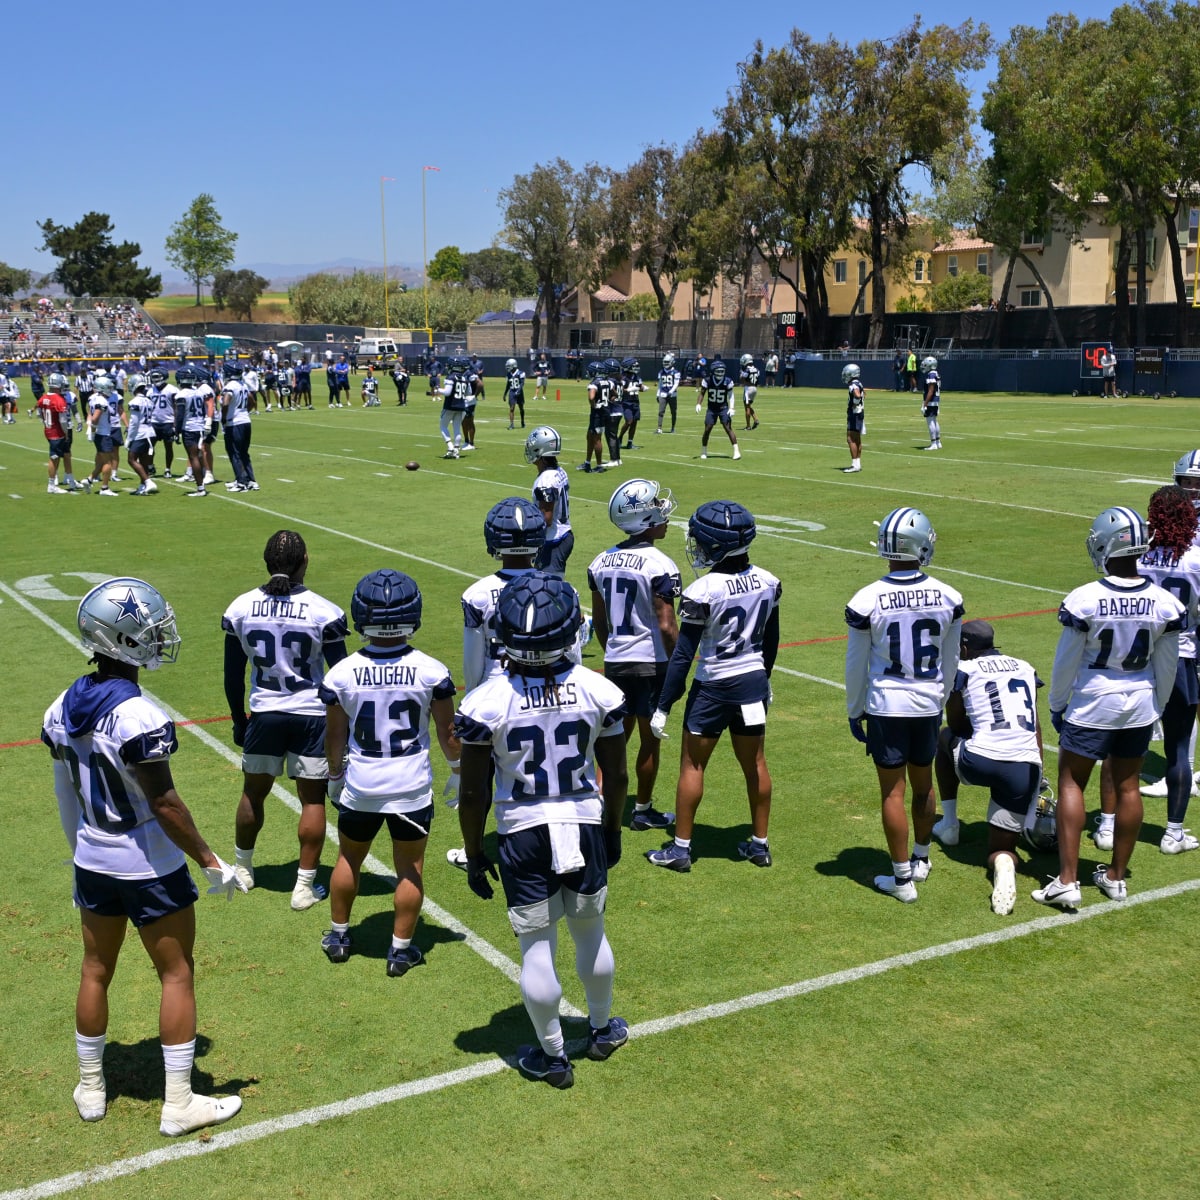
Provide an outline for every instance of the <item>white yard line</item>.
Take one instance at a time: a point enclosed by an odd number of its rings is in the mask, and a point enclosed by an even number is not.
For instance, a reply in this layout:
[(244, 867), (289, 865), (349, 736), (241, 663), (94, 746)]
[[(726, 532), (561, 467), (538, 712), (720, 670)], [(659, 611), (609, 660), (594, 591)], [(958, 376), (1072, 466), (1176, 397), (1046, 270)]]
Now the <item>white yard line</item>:
[[(173, 1162), (230, 1149), (305, 1126), (310, 1126), (494, 1075), (516, 1066), (510, 1059), (496, 1058), (479, 1061), (469, 1066), (232, 1129), (224, 1129), (184, 1142), (177, 1142), (153, 1151), (0, 1194), (0, 1200), (40, 1200), (138, 1173)], [(1048, 914), (1026, 922), (900, 954), (817, 977), (631, 1025), (629, 1030), (632, 1040), (670, 1032), (707, 1021), (735, 1016), (744, 1012), (969, 951), (988, 948), (1023, 937), (1123, 911), (1200, 890), (1200, 879), (1191, 879), (1132, 896), (1123, 902), (1105, 901), (1087, 906), (1077, 913)]]

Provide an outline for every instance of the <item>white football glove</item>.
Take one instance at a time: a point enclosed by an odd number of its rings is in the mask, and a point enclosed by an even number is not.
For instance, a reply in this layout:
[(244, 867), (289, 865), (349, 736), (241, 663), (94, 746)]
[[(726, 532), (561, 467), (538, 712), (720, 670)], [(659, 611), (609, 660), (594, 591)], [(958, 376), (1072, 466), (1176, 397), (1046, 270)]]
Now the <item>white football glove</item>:
[(85, 435), (88, 442), (94, 442), (94, 427), (90, 422), (87, 426)]
[(444, 787), (442, 795), (448, 808), (454, 809), (458, 808), (461, 782), (460, 764), (456, 762), (448, 764), (451, 772)]
[(219, 895), (223, 893), (227, 900), (231, 900), (236, 886), (236, 871), (234, 867), (224, 862), (218, 856), (217, 866), (201, 868), (210, 885), (207, 891), (207, 895)]
[(211, 433), (212, 429), (213, 423), (211, 418), (206, 417), (203, 424), (203, 432), (206, 436)]
[(664, 740), (669, 736), (665, 733), (665, 729), (668, 718), (668, 713), (658, 708), (653, 714), (650, 721), (650, 725), (651, 731), (655, 737), (661, 740)]
[(768, 681), (768, 691), (766, 701), (767, 708), (773, 704), (773, 688), (769, 679)]
[(327, 795), (329, 799), (336, 801), (340, 798), (345, 784), (345, 773), (338, 775), (330, 775), (327, 779)]
[(701, 413), (702, 409), (702, 404), (698, 401), (695, 408), (697, 414)]

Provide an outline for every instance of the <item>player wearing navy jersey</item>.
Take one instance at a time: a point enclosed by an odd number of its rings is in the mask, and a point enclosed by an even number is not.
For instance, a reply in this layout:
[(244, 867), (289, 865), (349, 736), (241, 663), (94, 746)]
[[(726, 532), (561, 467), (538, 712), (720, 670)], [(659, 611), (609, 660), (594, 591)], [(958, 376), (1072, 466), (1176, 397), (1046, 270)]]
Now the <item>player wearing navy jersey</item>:
[(534, 370), (535, 376), (535, 390), (533, 399), (547, 399), (548, 381), (552, 373), (550, 361), (546, 353), (542, 351), (538, 355)]
[(311, 377), (314, 364), (306, 357), (294, 366), (296, 404), (299, 408), (302, 404), (308, 410), (313, 409), (312, 398)]
[(751, 838), (738, 844), (738, 854), (760, 868), (772, 866), (768, 837), (772, 784), (764, 753), (766, 712), (771, 700), (770, 676), (778, 650), (781, 584), (773, 574), (749, 562), (748, 549), (756, 534), (755, 518), (741, 505), (727, 500), (705, 503), (690, 517), (687, 548), (692, 567), (709, 571), (683, 591), (678, 621), (679, 633), (650, 725), (653, 735), (663, 737), (669, 711), (685, 690), (687, 675), (698, 653), (699, 660), (685, 709), (676, 802), (676, 833), (673, 841), (645, 855), (652, 864), (677, 871), (689, 872), (693, 858), (691, 845), (697, 809), (703, 797), (705, 768), (723, 732), (728, 729), (735, 756), (744, 776), (751, 817)]
[(857, 363), (846, 364), (842, 371), (841, 377), (848, 390), (846, 438), (851, 457), (851, 465), (843, 470), (848, 473), (861, 471), (862, 435), (865, 430), (865, 390), (860, 378), (861, 370)]
[(701, 389), (702, 398), (697, 404), (697, 412), (704, 411), (704, 431), (702, 437), (701, 459), (708, 459), (707, 447), (713, 427), (720, 422), (733, 448), (733, 459), (737, 460), (742, 456), (732, 424), (734, 385), (728, 376), (725, 364), (719, 359), (712, 363)]
[(516, 358), (509, 358), (505, 364), (505, 387), (502, 399), (507, 400), (509, 409), (509, 429), (513, 429), (517, 410), (520, 410), (520, 427), (525, 428), (525, 399), (524, 390), (527, 372), (521, 370)]
[(392, 370), (391, 375), (397, 391), (397, 406), (407, 406), (407, 395), (410, 382), (410, 374), (402, 359), (397, 361)]
[(931, 443), (923, 449), (930, 451), (942, 450), (939, 415), (940, 409), (940, 378), (937, 359), (928, 355), (921, 362), (921, 369), (925, 374), (925, 388), (922, 400), (922, 414), (926, 421)]
[(440, 430), (446, 445), (446, 453), (442, 456), (447, 459), (458, 459), (463, 445), (463, 419), (472, 390), (466, 359), (456, 358), (450, 363), (450, 372), (444, 385), (440, 387), (439, 392), (443, 399), (440, 421)]
[(478, 403), (483, 397), (484, 385), (482, 376), (478, 371), (473, 360), (466, 358), (461, 360), (465, 368), (468, 386), (465, 409), (463, 413), (462, 426), (463, 441), (462, 450), (468, 452), (475, 450), (475, 411)]
[(622, 816), (627, 784), (622, 694), (614, 684), (567, 658), (583, 622), (578, 597), (566, 581), (536, 571), (510, 582), (499, 595), (497, 624), (504, 651), (504, 673), (489, 677), (463, 699), (453, 727), (463, 746), (459, 816), (467, 859), (468, 884), (477, 895), (490, 900), (497, 871), (484, 851), (483, 838), (492, 774), (500, 869), (510, 922), (521, 946), (521, 993), (539, 1043), (517, 1052), (521, 1071), (561, 1089), (571, 1086), (574, 1078), (560, 1023), (561, 985), (554, 965), (558, 922), (564, 918), (575, 946), (575, 966), (586, 995), (590, 1028), (586, 1056), (604, 1061), (629, 1038), (626, 1022), (611, 1015), (615, 961), (604, 930), (608, 870), (620, 861)]
[(374, 375), (373, 366), (368, 364), (366, 373), (361, 382), (361, 392), (363, 407), (378, 407), (381, 403), (379, 396), (379, 381)]
[(760, 371), (751, 354), (743, 354), (740, 359), (739, 382), (742, 386), (743, 390), (742, 396), (746, 430), (756, 429), (759, 425), (754, 406), (754, 402), (757, 395)]
[[(917, 900), (916, 884), (929, 876), (929, 841), (935, 816), (933, 765), (942, 710), (956, 677), (963, 607), (961, 594), (923, 571), (934, 555), (936, 532), (926, 516), (917, 509), (905, 507), (893, 510), (880, 525), (877, 540), (878, 554), (891, 564), (884, 578), (857, 591), (844, 612), (849, 629), (845, 669), (846, 701), (851, 734), (866, 745), (876, 767), (881, 796), (882, 822), (894, 871), (874, 878), (876, 888), (906, 903)], [(911, 804), (914, 842), (910, 853), (908, 820), (904, 808), (906, 777), (912, 791)]]
[(227, 489), (234, 492), (259, 490), (250, 456), (252, 425), (249, 408), (250, 394), (243, 381), (242, 368), (234, 362), (226, 366), (226, 377), (222, 387), (220, 398), (226, 452), (236, 479), (226, 485)]
[[(235, 860), (239, 890), (248, 891), (254, 887), (253, 857), (255, 844), (264, 822), (264, 802), (278, 776), (287, 773), (295, 782), (301, 810), (298, 828), (299, 866), (291, 901), (292, 909), (306, 910), (325, 895), (314, 882), (325, 838), (325, 801), (328, 770), (325, 755), (325, 707), (318, 694), (325, 666), (333, 666), (346, 656), (347, 621), (342, 609), (303, 586), (309, 560), (302, 536), (283, 529), (270, 537), (263, 555), (270, 577), (265, 584), (235, 599), (221, 619), (225, 633), (224, 688), (233, 723), (233, 741), (242, 748), (243, 791), (237, 808)], [(245, 697), (246, 663), (252, 667), (248, 718)]]
[(678, 634), (674, 603), (683, 588), (677, 566), (656, 544), (665, 537), (675, 505), (669, 490), (662, 494), (656, 481), (634, 479), (618, 487), (609, 501), (609, 519), (627, 537), (596, 557), (588, 568), (594, 630), (604, 650), (605, 675), (620, 687), (625, 697), (625, 733), (627, 742), (636, 726), (640, 738), (636, 762), (637, 796), (631, 827), (637, 831), (668, 828), (675, 815), (653, 809), (653, 794), (660, 763), (660, 739), (651, 732), (650, 723)]
[(79, 909), (84, 952), (75, 1013), (79, 1083), (72, 1098), (83, 1121), (104, 1119), (107, 1100), (103, 1061), (109, 1015), (108, 992), (131, 920), (161, 980), (159, 1027), (165, 1074), (165, 1097), (159, 1131), (172, 1137), (227, 1120), (241, 1109), (241, 1098), (195, 1096), (191, 1086), (196, 1034), (194, 962), (196, 888), (186, 865), (189, 856), (201, 867), (213, 893), (232, 894), (234, 871), (211, 852), (173, 783), (169, 760), (178, 747), (174, 723), (139, 688), (139, 672), (176, 660), (179, 642), (173, 611), (158, 591), (138, 578), (116, 578), (91, 589), (78, 608), (77, 627), (83, 646), (94, 655), (96, 671), (79, 679), (49, 707), (41, 735), (54, 760), (54, 782), (60, 817), (73, 856), (75, 905)]
[(1109, 757), (1116, 800), (1112, 864), (1098, 866), (1092, 880), (1110, 900), (1123, 900), (1126, 895), (1125, 872), (1141, 826), (1143, 810), (1138, 777), (1156, 720), (1161, 716), (1175, 682), (1180, 632), (1187, 624), (1187, 609), (1176, 597), (1138, 574), (1138, 559), (1149, 549), (1149, 530), (1143, 518), (1132, 509), (1111, 506), (1094, 519), (1085, 544), (1094, 566), (1104, 578), (1073, 590), (1060, 605), (1059, 622), (1063, 626), (1055, 658), (1049, 700), (1052, 723), (1059, 734), (1058, 827), (1060, 874), (1032, 895), (1040, 903), (1073, 909), (1079, 905), (1078, 859), (1085, 814), (1083, 794), (1095, 763)]
[[(585, 461), (578, 468), (584, 471), (604, 471), (603, 449), (608, 430), (610, 407), (619, 406), (619, 381), (609, 374), (611, 360), (602, 360), (588, 364), (589, 382), (587, 392), (589, 404), (589, 420), (586, 435)], [(595, 466), (590, 465), (594, 454)]]
[(1036, 710), (1036, 689), (1043, 685), (1031, 664), (1013, 656), (1000, 653), (994, 643), (994, 628), (983, 620), (964, 621), (961, 630), (959, 667), (945, 709), (946, 725), (939, 733), (935, 770), (944, 814), (932, 831), (944, 845), (956, 845), (960, 834), (957, 807), (959, 783), (989, 788), (987, 861), (993, 872), (992, 910), (1004, 916), (1012, 912), (1016, 897), (1017, 846), (1023, 832), (1036, 837), (1043, 762), (1041, 733)]
[(570, 522), (569, 475), (559, 466), (558, 457), (562, 448), (561, 438), (555, 429), (549, 426), (538, 426), (526, 437), (525, 458), (538, 472), (534, 482), (532, 496), (546, 523), (546, 537), (535, 564), (540, 569), (562, 577), (565, 573), (566, 565), (574, 546), (574, 536)]
[(676, 356), (671, 351), (663, 354), (662, 365), (658, 375), (657, 394), (658, 412), (656, 434), (662, 434), (664, 415), (669, 407), (671, 415), (670, 433), (675, 433), (678, 402), (678, 390), (683, 376), (676, 365)]
[(623, 424), (619, 430), (617, 439), (619, 448), (623, 444), (623, 449), (638, 449), (633, 440), (640, 417), (640, 393), (646, 388), (640, 377), (640, 364), (635, 357), (630, 356), (621, 361), (622, 375), (621, 384), (622, 396), (621, 407)]
[(399, 977), (424, 960), (413, 940), (423, 900), (424, 855), (434, 812), (429, 727), (431, 720), (444, 755), (456, 768), (461, 752), (452, 732), (455, 687), (447, 668), (409, 643), (421, 623), (422, 597), (414, 581), (403, 573), (386, 569), (367, 574), (356, 586), (350, 609), (355, 630), (367, 638), (367, 646), (331, 667), (317, 691), (326, 706), (326, 756), (330, 766), (329, 791), (338, 808), (339, 852), (330, 883), (331, 928), (322, 938), (322, 948), (332, 963), (344, 963), (351, 954), (350, 915), (358, 891), (361, 867), (375, 837), (386, 822), (391, 839), (396, 877), (392, 941), (386, 963), (388, 977)]

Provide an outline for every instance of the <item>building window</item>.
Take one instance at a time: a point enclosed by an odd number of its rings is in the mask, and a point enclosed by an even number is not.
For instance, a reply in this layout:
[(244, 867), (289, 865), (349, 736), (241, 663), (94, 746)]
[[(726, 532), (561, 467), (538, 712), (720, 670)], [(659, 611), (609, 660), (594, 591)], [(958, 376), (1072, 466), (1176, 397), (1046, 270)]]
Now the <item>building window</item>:
[(867, 265), (866, 261), (860, 259), (858, 262), (858, 284), (861, 288), (866, 282), (867, 278)]
[(1198, 232), (1200, 232), (1200, 208), (1190, 208), (1188, 216), (1187, 245), (1195, 247), (1197, 245), (1198, 237)]
[(1021, 244), (1023, 249), (1029, 248), (1040, 249), (1044, 246), (1044, 238), (1043, 233), (1039, 230), (1027, 231), (1022, 234), (1022, 240)]
[(990, 259), (988, 253), (984, 252), (977, 255), (977, 273), (984, 275), (990, 275)]
[(922, 257), (917, 257), (914, 262), (914, 280), (917, 282), (924, 282), (925, 278), (925, 261)]
[(1194, 305), (1194, 286), (1193, 281), (1185, 281), (1185, 302), (1190, 305)]
[(1041, 305), (1042, 299), (1042, 291), (1038, 288), (1023, 288), (1019, 290), (1019, 307), (1037, 307)]
[(845, 284), (847, 281), (847, 260), (834, 260), (834, 280), (835, 284)]
[(958, 265), (958, 257), (955, 255), (949, 255), (947, 262), (947, 272), (950, 277), (957, 277), (959, 268)]

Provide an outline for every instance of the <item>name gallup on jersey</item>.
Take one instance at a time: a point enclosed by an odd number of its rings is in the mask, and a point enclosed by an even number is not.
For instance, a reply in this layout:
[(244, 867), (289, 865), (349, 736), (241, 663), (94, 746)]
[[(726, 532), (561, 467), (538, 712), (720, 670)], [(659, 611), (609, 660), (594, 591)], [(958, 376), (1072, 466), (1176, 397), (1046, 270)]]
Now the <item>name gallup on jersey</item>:
[(355, 683), (359, 687), (381, 687), (414, 686), (418, 677), (415, 667), (399, 664), (377, 664), (354, 668)]
[(878, 604), (880, 611), (892, 611), (900, 609), (929, 608), (941, 606), (943, 602), (940, 589), (922, 589), (914, 588), (880, 594)]

